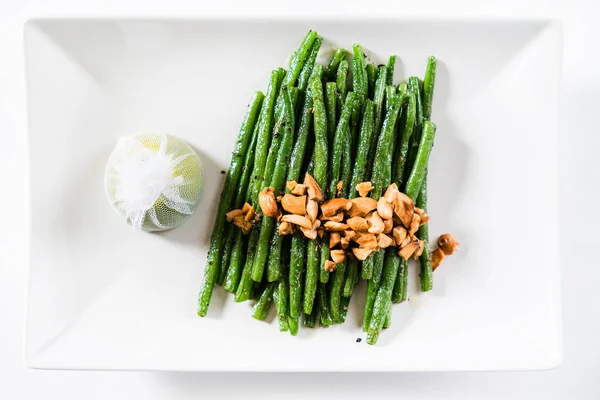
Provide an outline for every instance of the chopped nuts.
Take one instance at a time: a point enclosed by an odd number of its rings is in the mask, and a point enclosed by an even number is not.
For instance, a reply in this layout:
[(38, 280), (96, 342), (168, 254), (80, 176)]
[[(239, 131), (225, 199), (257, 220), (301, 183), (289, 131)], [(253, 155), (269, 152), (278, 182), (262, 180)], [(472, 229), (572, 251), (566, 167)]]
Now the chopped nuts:
[(341, 191), (343, 187), (343, 181), (341, 180), (337, 182), (336, 188), (336, 192), (337, 196), (339, 196), (341, 195)]
[(286, 235), (293, 234), (294, 231), (293, 226), (293, 225), (289, 223), (284, 221), (283, 223), (282, 221), (278, 228), (280, 236), (281, 235)]
[(314, 200), (308, 200), (306, 207), (307, 216), (311, 221), (312, 223), (317, 218), (319, 210), (318, 202)]
[(391, 219), (393, 216), (393, 207), (391, 203), (387, 201), (384, 197), (381, 197), (377, 203), (377, 211), (381, 217), (383, 219), (388, 220), (386, 219)]
[(344, 238), (341, 238), (341, 246), (343, 249), (347, 249), (350, 243), (349, 239), (345, 238), (347, 237), (342, 237)]
[(390, 185), (389, 185), (384, 194), (384, 197), (388, 202), (393, 204), (395, 199), (396, 199), (397, 194), (400, 193), (396, 184), (394, 183)]
[(366, 231), (370, 228), (369, 227), (367, 220), (361, 217), (356, 216), (358, 217), (353, 217), (348, 219), (346, 222), (350, 228), (354, 230), (355, 231)]
[(303, 215), (303, 216), (307, 213), (306, 206), (306, 196), (296, 196), (289, 194), (285, 194), (281, 200), (281, 204), (284, 210), (288, 211), (290, 213), (298, 215)]
[[(245, 221), (249, 222), (253, 220), (255, 216), (255, 211), (253, 206), (249, 206), (249, 207), (245, 213)], [(242, 207), (242, 211), (244, 210)], [(246, 204), (248, 204), (247, 202)]]
[(341, 234), (338, 232), (331, 232), (330, 236), (329, 245), (330, 248), (333, 248), (338, 245), (341, 241)]
[(369, 192), (373, 190), (374, 188), (371, 182), (367, 181), (368, 182), (363, 182), (359, 183), (356, 185), (356, 189), (361, 197), (365, 197), (368, 196)]
[(424, 225), (426, 223), (430, 220), (430, 218), (425, 212), (423, 209), (416, 207), (415, 206), (414, 212), (419, 215), (419, 216), (421, 219), (420, 226)]
[(418, 214), (414, 213), (413, 216), (413, 218), (410, 224), (409, 234), (411, 234), (411, 235), (416, 233), (420, 225), (420, 218)]
[(325, 221), (342, 222), (344, 219), (344, 215), (343, 211), (341, 211), (336, 214), (330, 217), (321, 216), (321, 220)]
[(384, 233), (388, 234), (392, 232), (394, 226), (394, 222), (393, 219), (385, 219), (383, 220), (384, 224), (384, 229), (383, 233)]
[(369, 250), (362, 248), (352, 248), (352, 251), (355, 256), (358, 260), (363, 261), (373, 252), (373, 250)]
[(402, 193), (398, 192), (395, 196), (392, 202), (394, 205), (394, 213), (398, 216), (402, 223), (406, 228), (409, 228), (413, 218), (414, 210), (414, 203), (409, 197)]
[(315, 229), (308, 229), (301, 227), (300, 228), (300, 229), (303, 233), (305, 237), (311, 240), (315, 240), (317, 236), (317, 230)]
[(360, 198), (355, 198), (351, 200), (352, 206), (348, 213), (349, 217), (353, 217), (357, 216), (364, 217), (370, 212), (377, 208), (377, 201), (371, 198), (367, 197), (358, 197)]
[(396, 246), (400, 246), (403, 242), (407, 236), (407, 232), (405, 228), (401, 226), (397, 226), (393, 228), (393, 236), (395, 240)]
[(417, 249), (413, 254), (413, 259), (417, 261), (422, 254), (424, 250), (424, 241), (420, 240), (418, 242), (419, 246)]
[(365, 219), (367, 220), (369, 227), (368, 232), (376, 234), (378, 233), (382, 233), (384, 231), (385, 227), (383, 221), (376, 210), (373, 212), (367, 215)]
[(400, 256), (406, 260), (408, 260), (419, 247), (419, 242), (418, 240), (416, 241), (412, 241), (405, 246), (400, 249), (399, 254)]
[(321, 206), (321, 210), (324, 217), (330, 217), (336, 214), (341, 210), (349, 210), (354, 204), (349, 200), (341, 198), (335, 198), (324, 202)]
[(447, 233), (442, 235), (441, 235), (439, 239), (438, 240), (438, 244), (439, 246), (442, 250), (445, 255), (452, 255), (459, 244), (452, 236), (452, 235)]
[(376, 249), (378, 244), (377, 239), (375, 235), (370, 233), (366, 233), (354, 238), (354, 241), (362, 248), (370, 250), (374, 250)]
[(326, 221), (324, 224), (325, 229), (328, 231), (343, 231), (349, 228), (347, 224), (331, 221)]
[(286, 184), (286, 188), (291, 192), (293, 191), (297, 184), (297, 182), (295, 181), (288, 181)]
[(432, 270), (435, 271), (440, 265), (444, 259), (446, 255), (445, 254), (441, 248), (436, 248), (431, 254), (431, 258)]
[(303, 216), (292, 214), (286, 214), (288, 215), (283, 215), (281, 219), (282, 221), (297, 225), (303, 228), (308, 229), (312, 229), (312, 225), (311, 221), (307, 218)]
[(262, 213), (266, 216), (275, 218), (277, 217), (278, 209), (276, 201), (274, 194), (274, 190), (272, 187), (268, 187), (264, 189), (259, 193), (259, 203)]
[(291, 191), (292, 194), (302, 196), (306, 194), (307, 190), (307, 186), (304, 184), (296, 184), (295, 187)]
[(226, 218), (228, 222), (230, 222), (235, 219), (235, 217), (242, 215), (242, 216), (245, 214), (243, 210), (241, 209), (235, 209), (226, 213)]
[(245, 214), (247, 214), (250, 209), (255, 210), (253, 209), (255, 208), (248, 203), (246, 201), (242, 207), (242, 212)]
[(322, 193), (321, 189), (317, 183), (311, 175), (307, 173), (305, 176), (304, 184), (305, 184), (307, 188), (308, 198), (312, 200), (314, 200), (321, 201), (323, 196), (322, 197)]
[(345, 259), (345, 254), (344, 250), (331, 250), (330, 254), (331, 258), (335, 264), (338, 264), (344, 261)]
[(349, 229), (349, 230), (344, 231), (344, 237), (349, 241), (353, 239), (357, 234), (355, 231)]
[(384, 249), (394, 244), (394, 240), (390, 237), (383, 233), (381, 233), (377, 235), (377, 243), (379, 248)]
[(326, 272), (331, 272), (335, 270), (336, 268), (336, 263), (330, 260), (328, 260), (325, 262), (324, 269)]

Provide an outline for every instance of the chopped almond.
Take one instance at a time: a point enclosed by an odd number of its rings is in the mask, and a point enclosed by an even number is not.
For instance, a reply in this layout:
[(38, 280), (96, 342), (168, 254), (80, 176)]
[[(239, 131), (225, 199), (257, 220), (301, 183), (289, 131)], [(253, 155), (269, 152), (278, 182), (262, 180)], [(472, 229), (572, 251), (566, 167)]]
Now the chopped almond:
[(358, 260), (363, 261), (368, 258), (368, 257), (373, 251), (374, 250), (369, 250), (362, 248), (353, 248), (352, 251), (355, 256)]
[(343, 249), (347, 249), (350, 243), (350, 240), (345, 237), (342, 237), (340, 242)]
[(368, 232), (376, 234), (378, 233), (382, 233), (384, 231), (385, 227), (383, 221), (376, 210), (366, 216), (365, 219), (367, 220), (369, 227)]
[(301, 227), (300, 228), (300, 229), (303, 233), (305, 237), (311, 240), (315, 240), (317, 236), (317, 230), (315, 229), (308, 229)]
[(325, 262), (324, 269), (326, 272), (331, 272), (335, 270), (336, 269), (336, 265), (333, 261), (329, 260), (328, 260)]
[(344, 213), (343, 211), (339, 211), (338, 213), (330, 217), (326, 217), (322, 215), (321, 216), (321, 220), (325, 221), (342, 222), (344, 219)]
[(312, 222), (316, 220), (318, 215), (319, 209), (318, 202), (314, 200), (308, 200), (306, 207), (307, 218)]
[(296, 181), (288, 181), (286, 184), (286, 188), (291, 192), (293, 192), (294, 188), (296, 187), (297, 183)]
[(226, 217), (228, 222), (230, 222), (236, 217), (242, 215), (242, 216), (245, 214), (242, 209), (235, 209), (226, 213)]
[(418, 241), (413, 241), (409, 243), (405, 246), (400, 249), (399, 254), (400, 256), (406, 260), (408, 260), (419, 247), (419, 241), (417, 240)]
[(416, 233), (420, 225), (420, 217), (418, 214), (414, 213), (413, 216), (413, 218), (410, 224), (409, 233), (411, 235)]
[(392, 202), (394, 206), (394, 212), (399, 218), (403, 225), (408, 229), (412, 220), (414, 212), (414, 203), (409, 197), (399, 191), (394, 198)]
[(401, 226), (397, 226), (393, 228), (393, 236), (395, 240), (396, 246), (400, 246), (403, 242), (407, 236), (407, 232), (405, 228)]
[(272, 187), (268, 187), (264, 189), (259, 193), (259, 203), (262, 213), (266, 216), (275, 218), (277, 217), (278, 211), (277, 203), (274, 194), (274, 190)]
[(327, 218), (335, 215), (341, 210), (345, 210), (345, 211), (349, 210), (354, 204), (349, 200), (341, 198), (335, 198), (325, 202), (321, 205), (321, 209), (323, 216)]
[(377, 208), (377, 201), (371, 198), (367, 197), (359, 197), (351, 200), (352, 204), (351, 208), (348, 212), (349, 217), (353, 217), (357, 216), (364, 217), (370, 212)]
[(321, 189), (317, 183), (311, 175), (307, 173), (305, 176), (304, 184), (305, 184), (307, 188), (308, 198), (312, 200), (314, 200), (321, 201), (323, 198)]
[(243, 214), (239, 214), (234, 217), (233, 220), (234, 225), (239, 226), (237, 227), (243, 228), (246, 223), (245, 219)]
[(303, 228), (308, 229), (312, 229), (312, 225), (311, 221), (307, 218), (303, 216), (292, 214), (286, 214), (288, 215), (283, 215), (281, 219), (282, 221), (297, 225)]
[(418, 242), (419, 245), (417, 249), (413, 254), (413, 259), (417, 261), (422, 254), (424, 250), (424, 241), (420, 240)]
[(255, 208), (248, 203), (246, 201), (242, 207), (242, 212), (245, 214), (247, 214), (250, 209), (254, 209)]
[(344, 261), (345, 259), (345, 254), (344, 250), (331, 250), (330, 253), (331, 259), (332, 259), (334, 263), (338, 264)]
[(336, 186), (337, 196), (340, 196), (343, 186), (343, 182), (341, 179), (337, 184)]
[(377, 239), (375, 235), (370, 233), (366, 233), (368, 234), (361, 234), (358, 238), (354, 238), (354, 241), (359, 244), (360, 247), (366, 249), (370, 250), (374, 250), (377, 248), (378, 244)]
[(394, 203), (394, 201), (397, 195), (397, 193), (400, 193), (398, 188), (396, 184), (394, 183), (390, 185), (389, 185), (384, 194), (385, 199), (390, 203)]
[(365, 197), (368, 196), (369, 192), (373, 190), (374, 188), (371, 182), (367, 181), (368, 182), (363, 182), (359, 183), (356, 185), (356, 189), (361, 197)]
[(403, 242), (399, 245), (400, 248), (404, 247), (410, 243), (415, 241), (418, 240), (414, 235), (407, 235)]
[(355, 231), (366, 231), (370, 228), (369, 227), (367, 220), (361, 217), (356, 216), (358, 217), (353, 217), (346, 220), (346, 222), (350, 228), (354, 230)]
[(306, 207), (306, 196), (297, 196), (290, 194), (285, 194), (282, 199), (281, 202), (283, 209), (290, 213), (298, 215), (306, 215), (307, 212)]
[(381, 233), (377, 235), (377, 243), (379, 248), (384, 249), (394, 244), (394, 240), (390, 237), (383, 233)]
[(423, 209), (416, 207), (415, 206), (414, 211), (417, 215), (418, 214), (421, 219), (420, 224), (420, 226), (424, 225), (426, 223), (430, 220), (430, 218)]
[(452, 255), (459, 244), (452, 236), (451, 234), (447, 233), (442, 235), (441, 235), (439, 239), (438, 240), (438, 244), (440, 248), (441, 248), (445, 255)]
[(331, 221), (326, 221), (324, 224), (325, 229), (328, 231), (343, 231), (347, 229), (348, 229), (348, 225), (343, 223)]
[(355, 231), (349, 229), (345, 231), (344, 232), (344, 237), (349, 240), (349, 241), (353, 239), (357, 234)]
[(383, 220), (384, 224), (384, 229), (383, 233), (388, 234), (392, 232), (394, 226), (394, 222), (393, 219), (385, 219)]
[(338, 232), (331, 232), (329, 241), (329, 245), (330, 249), (332, 249), (338, 245), (341, 241), (341, 234)]
[(304, 184), (296, 184), (295, 187), (291, 191), (292, 194), (302, 196), (306, 194), (307, 190), (307, 186)]
[(279, 235), (286, 235), (293, 234), (294, 231), (293, 226), (293, 225), (287, 222), (281, 222), (279, 225), (278, 229), (279, 231)]
[(444, 259), (446, 255), (445, 254), (441, 248), (436, 248), (431, 254), (431, 258), (432, 270), (435, 271), (440, 265)]
[[(251, 205), (245, 213), (245, 221), (249, 222), (253, 220), (255, 216), (255, 211), (253, 205), (252, 207)], [(246, 204), (248, 204), (247, 202)]]
[(381, 197), (377, 203), (377, 211), (381, 217), (383, 220), (392, 219), (393, 215), (393, 208), (392, 204), (385, 199), (385, 197)]
[(247, 235), (251, 230), (253, 226), (251, 223), (247, 222), (246, 223), (242, 228), (242, 231), (244, 235)]

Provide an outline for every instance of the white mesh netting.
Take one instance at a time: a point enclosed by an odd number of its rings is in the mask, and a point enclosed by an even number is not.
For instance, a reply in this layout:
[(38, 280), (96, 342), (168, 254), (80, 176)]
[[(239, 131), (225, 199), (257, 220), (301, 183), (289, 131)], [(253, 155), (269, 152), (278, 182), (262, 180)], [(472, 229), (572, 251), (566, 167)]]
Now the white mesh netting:
[(193, 149), (184, 141), (171, 135), (161, 134), (139, 134), (120, 138), (107, 163), (105, 175), (105, 188), (109, 202), (135, 229), (147, 231), (160, 231), (177, 227), (190, 217), (199, 205), (204, 179), (201, 161)]

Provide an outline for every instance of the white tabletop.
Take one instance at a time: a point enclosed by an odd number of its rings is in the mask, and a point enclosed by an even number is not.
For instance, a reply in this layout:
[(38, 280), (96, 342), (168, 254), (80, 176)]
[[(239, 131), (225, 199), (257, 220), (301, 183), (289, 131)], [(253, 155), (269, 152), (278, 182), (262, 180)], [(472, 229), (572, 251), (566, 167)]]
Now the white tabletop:
[[(3, 194), (0, 199), (4, 228), (0, 232), (0, 399), (125, 399), (266, 398), (354, 398), (365, 399), (377, 394), (383, 397), (419, 399), (506, 399), (508, 394), (513, 399), (600, 399), (600, 387), (595, 381), (600, 371), (600, 304), (596, 295), (600, 274), (597, 257), (593, 251), (598, 236), (595, 228), (600, 225), (595, 186), (600, 182), (600, 170), (597, 166), (597, 151), (600, 147), (599, 117), (600, 86), (598, 42), (600, 26), (597, 20), (599, 8), (595, 0), (513, 0), (491, 1), (462, 0), (395, 1), (366, 2), (345, 0), (259, 1), (246, 2), (239, 0), (235, 4), (199, 5), (192, 1), (113, 0), (86, 4), (72, 0), (2, 0), (0, 4), (0, 135), (0, 166)], [(270, 12), (276, 14), (288, 13), (314, 15), (314, 10), (327, 15), (375, 13), (450, 17), (554, 17), (564, 22), (564, 52), (560, 149), (561, 252), (564, 325), (564, 364), (555, 370), (542, 372), (484, 373), (420, 373), (348, 375), (341, 374), (307, 375), (103, 372), (36, 371), (25, 369), (22, 360), (22, 338), (24, 322), (27, 274), (27, 214), (28, 190), (26, 148), (26, 102), (23, 50), (23, 24), (28, 18), (46, 16), (191, 16), (206, 13), (226, 13), (232, 10), (237, 14)]]

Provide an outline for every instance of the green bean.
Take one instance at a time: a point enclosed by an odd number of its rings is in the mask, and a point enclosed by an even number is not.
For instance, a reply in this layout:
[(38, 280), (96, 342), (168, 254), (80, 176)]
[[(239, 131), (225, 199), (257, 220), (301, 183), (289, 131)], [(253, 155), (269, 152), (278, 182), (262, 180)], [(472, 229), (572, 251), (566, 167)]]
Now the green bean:
[(231, 224), (225, 224), (224, 229), (224, 241), (222, 253), (222, 258), (219, 271), (218, 276), (215, 283), (219, 286), (223, 285), (227, 272), (228, 272), (232, 249), (234, 244), (233, 240), (235, 235), (235, 232), (239, 230)]
[(296, 317), (288, 316), (288, 322), (289, 330), (292, 336), (296, 336), (298, 332), (299, 326), (299, 317)]
[[(337, 96), (337, 86), (335, 82), (326, 82), (326, 100), (327, 118), (328, 138), (328, 142), (330, 146), (333, 142), (333, 138), (334, 138), (337, 120), (336, 116), (337, 110), (336, 100)], [(331, 147), (329, 150), (332, 151)]]
[[(378, 135), (384, 116), (384, 102), (386, 91), (386, 86), (388, 70), (385, 66), (380, 66), (379, 71), (375, 85), (374, 99), (375, 111), (375, 131)], [(373, 158), (374, 154), (375, 149), (373, 149)]]
[(336, 77), (337, 90), (340, 97), (339, 108), (341, 110), (346, 100), (347, 90), (347, 77), (349, 68), (348, 63), (345, 59), (340, 62), (337, 72)]
[(368, 99), (373, 100), (374, 96), (375, 88), (375, 84), (378, 72), (378, 67), (373, 64), (367, 64), (366, 67), (366, 72), (368, 84)]
[(238, 135), (224, 186), (222, 191), (216, 219), (211, 238), (211, 242), (206, 264), (202, 286), (198, 299), (198, 316), (205, 316), (208, 310), (214, 285), (219, 273), (221, 266), (223, 246), (223, 237), (226, 220), (225, 214), (228, 212), (232, 204), (233, 195), (239, 182), (243, 167), (241, 163), (248, 149), (260, 109), (261, 111), (264, 96), (261, 92), (257, 92), (252, 99)]
[(242, 271), (242, 255), (244, 243), (246, 242), (246, 237), (240, 229), (236, 229), (235, 235), (228, 268), (224, 284), (224, 289), (231, 293), (235, 293), (239, 284)]
[(408, 79), (408, 86), (413, 93), (415, 93), (416, 99), (416, 125), (419, 132), (420, 132), (420, 127), (422, 127), (424, 120), (424, 112), (423, 107), (420, 87), (420, 83), (418, 77), (413, 76)]
[(396, 55), (391, 55), (388, 60), (387, 69), (386, 84), (387, 86), (392, 85), (393, 85), (393, 79), (395, 67), (396, 59)]
[(323, 283), (327, 283), (329, 279), (329, 272), (325, 270), (325, 263), (329, 260), (330, 256), (330, 250), (329, 243), (330, 237), (329, 233), (325, 232), (322, 239), (321, 243), (320, 254), (320, 276), (319, 280)]
[(259, 232), (258, 227), (254, 227), (251, 232), (248, 241), (248, 247), (246, 253), (246, 262), (243, 270), (241, 276), (234, 300), (236, 302), (242, 302), (247, 300), (250, 298), (252, 286), (254, 282), (251, 277), (254, 260), (259, 237)]
[(314, 302), (316, 293), (317, 283), (319, 280), (319, 265), (320, 261), (319, 254), (319, 249), (316, 241), (310, 240), (307, 245), (307, 260), (304, 293), (304, 313), (309, 314), (312, 312)]
[(358, 94), (362, 94), (366, 98), (368, 95), (368, 80), (366, 74), (366, 70), (363, 50), (361, 45), (357, 44), (353, 44), (353, 58), (352, 62), (353, 74), (353, 91)]
[(392, 311), (391, 302), (383, 325), (383, 329), (388, 329), (391, 325), (392, 315)]
[(427, 170), (427, 166), (435, 135), (436, 129), (436, 125), (428, 120), (424, 122), (419, 146), (412, 169), (406, 184), (405, 194), (415, 201), (419, 192), (425, 175)]
[(275, 228), (272, 233), (272, 238), (270, 242), (270, 246), (268, 254), (267, 265), (267, 281), (272, 282), (276, 281), (280, 279), (281, 271), (281, 254), (283, 242), (285, 237), (279, 234), (278, 227), (280, 223), (278, 221)]
[(392, 299), (393, 303), (400, 303), (406, 300), (407, 296), (408, 272), (408, 260), (401, 259), (401, 261), (399, 269), (394, 286), (392, 294)]
[(290, 299), (290, 316), (293, 318), (297, 318), (300, 314), (302, 306), (301, 300), (302, 292), (302, 279), (301, 279), (305, 261), (306, 253), (306, 247), (304, 237), (301, 233), (297, 232), (292, 238), (291, 256), (289, 277)]
[(324, 327), (332, 326), (333, 320), (329, 307), (329, 302), (327, 294), (327, 286), (323, 283), (319, 283), (317, 293), (318, 291), (318, 302), (320, 310), (320, 325)]
[(433, 97), (435, 81), (436, 71), (436, 66), (437, 62), (435, 56), (431, 56), (428, 58), (428, 62), (423, 84), (422, 102), (423, 112), (423, 116), (424, 120), (430, 120), (431, 116)]
[[(285, 105), (284, 109), (285, 121), (282, 125), (283, 131), (280, 148), (278, 152), (273, 174), (269, 185), (274, 188), (275, 193), (283, 192), (289, 159), (292, 151), (295, 122), (294, 119), (294, 108), (292, 98), (291, 90), (284, 86), (282, 90), (284, 94)], [(256, 252), (252, 273), (252, 279), (257, 282), (261, 282), (264, 271), (269, 249), (269, 243), (276, 224), (276, 219), (265, 216), (261, 221), (260, 236)], [(273, 273), (278, 279), (279, 273)]]
[(371, 100), (367, 100), (365, 104), (365, 109), (362, 121), (358, 143), (358, 148), (350, 186), (350, 199), (355, 197), (359, 194), (356, 190), (357, 184), (366, 180), (366, 173), (367, 161), (369, 149), (373, 140), (374, 128), (374, 104)]
[(394, 136), (396, 122), (399, 114), (401, 102), (401, 94), (394, 94), (389, 101), (391, 105), (386, 114), (378, 140), (376, 152), (376, 157), (374, 162), (373, 173), (371, 179), (374, 189), (370, 194), (372, 198), (377, 199), (382, 196), (383, 191), (391, 181), (391, 170)]
[(279, 328), (281, 332), (289, 331), (288, 318), (288, 305), (289, 295), (287, 279), (283, 278), (277, 282), (277, 285), (274, 291), (274, 298), (277, 311)]
[(328, 143), (328, 128), (327, 113), (325, 105), (322, 80), (321, 81), (323, 69), (321, 65), (316, 65), (313, 71), (313, 75), (311, 78), (310, 86), (313, 98), (314, 129), (315, 137), (315, 143), (314, 156), (315, 162), (314, 179), (321, 188), (325, 188), (327, 181)]
[(352, 156), (352, 145), (350, 136), (351, 135), (347, 134), (343, 136), (345, 141), (343, 151), (341, 169), (341, 177), (342, 185), (340, 193), (340, 197), (344, 198), (348, 198), (348, 192), (349, 194), (351, 180), (353, 159)]
[(281, 86), (281, 83), (285, 70), (279, 69), (272, 72), (270, 81), (265, 98), (264, 105), (261, 109), (259, 120), (259, 128), (255, 151), (255, 157), (253, 171), (251, 175), (250, 191), (251, 195), (251, 203), (259, 212), (258, 199), (258, 195), (262, 187), (262, 183), (264, 179), (265, 168), (268, 152), (270, 145), (271, 137), (270, 137), (273, 124), (273, 120), (274, 108), (278, 93)]
[(336, 77), (337, 71), (341, 61), (345, 59), (346, 55), (346, 50), (339, 48), (341, 49), (336, 49), (330, 62), (324, 73), (324, 77), (326, 81), (334, 81)]
[(287, 181), (298, 181), (300, 178), (300, 173), (303, 166), (306, 156), (311, 129), (313, 121), (313, 100), (312, 95), (308, 93), (305, 100), (296, 140), (290, 161), (288, 172)]
[[(424, 243), (424, 249), (420, 257), (421, 271), (420, 269), (421, 291), (424, 292), (432, 290), (433, 286), (433, 273), (430, 255), (428, 229), (428, 225), (427, 223), (419, 227), (418, 236)], [(427, 209), (427, 176), (425, 175), (417, 201), (417, 207), (422, 208), (426, 213)]]
[(312, 312), (309, 314), (304, 313), (303, 325), (308, 328), (313, 328), (315, 327), (317, 318), (319, 313), (318, 298), (315, 298), (315, 302), (312, 308)]
[(333, 147), (332, 155), (330, 159), (330, 183), (328, 192), (330, 197), (335, 197), (337, 190), (337, 184), (341, 177), (342, 157), (346, 141), (345, 140), (345, 136), (349, 134), (349, 128), (348, 123), (356, 100), (356, 96), (352, 91), (348, 95), (341, 114), (336, 130)]
[(308, 87), (309, 83), (309, 78), (311, 77), (313, 69), (314, 68), (316, 59), (323, 41), (323, 38), (317, 37), (314, 42), (310, 51), (310, 53), (302, 69), (298, 78), (298, 87), (301, 92), (305, 92)]
[(406, 169), (408, 153), (415, 124), (416, 112), (416, 98), (414, 93), (410, 92), (408, 94), (408, 104), (406, 110), (406, 120), (402, 130), (401, 138), (396, 152), (393, 176), (394, 176), (393, 180), (397, 184), (398, 188), (402, 188), (404, 183), (405, 169)]
[(286, 78), (285, 84), (288, 86), (294, 86), (296, 80), (300, 74), (302, 69), (306, 62), (309, 57), (313, 44), (317, 38), (317, 32), (310, 30), (306, 35), (297, 51), (294, 54), (290, 62), (289, 68), (289, 72)]
[(380, 250), (363, 262), (363, 267), (368, 260), (372, 260), (373, 264), (373, 269), (372, 278), (368, 281), (367, 292), (363, 318), (363, 331), (368, 332), (368, 329), (373, 310), (373, 306), (375, 302), (381, 279), (385, 252)]
[(348, 309), (351, 298), (349, 297), (342, 297), (341, 300), (341, 314), (340, 319), (341, 317), (341, 323), (345, 322), (345, 320), (347, 316)]
[(373, 306), (372, 315), (368, 327), (368, 331), (369, 335), (367, 341), (370, 344), (375, 344), (377, 340), (379, 333), (383, 327), (386, 318), (390, 309), (392, 292), (400, 263), (400, 256), (396, 253), (396, 249), (388, 248), (385, 255), (385, 263), (382, 275), (381, 284), (377, 292), (375, 301)]
[(358, 94), (355, 102), (353, 106), (350, 121), (350, 140), (352, 160), (355, 158), (355, 149), (356, 149), (359, 136), (359, 133), (362, 117), (363, 108), (366, 97), (364, 95)]
[(332, 281), (330, 289), (330, 296), (329, 301), (330, 309), (334, 322), (338, 323), (342, 322), (341, 311), (341, 300), (346, 268), (346, 259), (340, 263), (338, 263), (335, 270), (333, 274)]
[(355, 286), (357, 282), (356, 281), (357, 276), (356, 273), (359, 267), (359, 261), (353, 258), (349, 258), (347, 262), (347, 270), (344, 284), (343, 293), (343, 297), (350, 297), (352, 294)]
[(386, 89), (386, 95), (385, 97), (386, 101), (385, 108), (386, 112), (392, 107), (394, 100), (395, 95), (397, 91), (396, 87), (392, 85), (393, 86), (387, 86)]
[(269, 310), (271, 306), (273, 298), (273, 292), (275, 287), (275, 283), (271, 281), (266, 287), (254, 307), (252, 317), (258, 320), (263, 321), (266, 317)]

